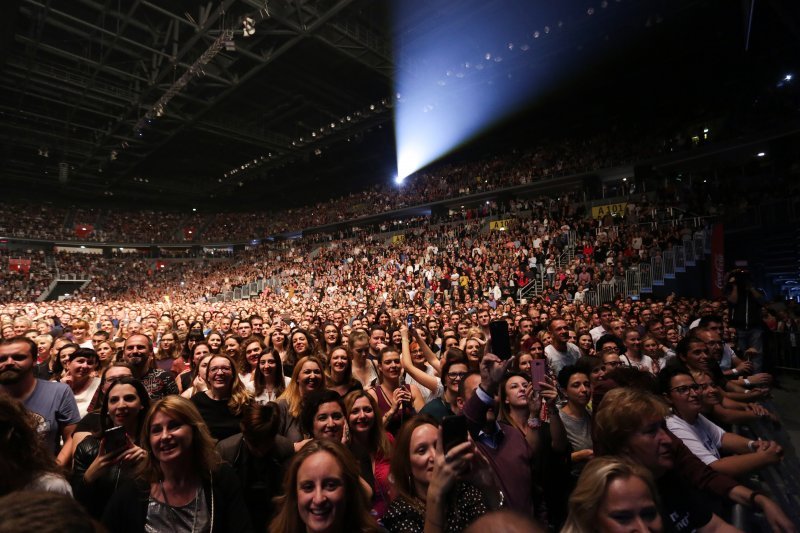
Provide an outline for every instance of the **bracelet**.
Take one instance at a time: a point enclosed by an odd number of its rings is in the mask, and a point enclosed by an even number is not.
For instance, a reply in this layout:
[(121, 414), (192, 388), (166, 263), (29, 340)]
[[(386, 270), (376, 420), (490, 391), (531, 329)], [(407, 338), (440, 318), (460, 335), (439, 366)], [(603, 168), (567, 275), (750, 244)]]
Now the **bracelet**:
[(542, 422), (538, 417), (534, 416), (530, 416), (528, 420), (527, 421), (527, 426), (532, 429), (538, 429), (542, 426)]
[(752, 385), (751, 381), (747, 378), (745, 378), (743, 382), (746, 387), (751, 387)]
[(755, 452), (756, 450), (756, 441), (752, 440), (750, 440), (747, 444), (747, 445), (751, 452)]
[(762, 492), (758, 491), (753, 491), (750, 496), (749, 498), (750, 506), (753, 508), (758, 509), (762, 509), (762, 507), (757, 504), (755, 500), (758, 495), (762, 496), (767, 497), (765, 496), (767, 495)]
[(738, 369), (734, 368), (732, 370), (732, 374), (734, 375), (738, 375), (739, 373)]

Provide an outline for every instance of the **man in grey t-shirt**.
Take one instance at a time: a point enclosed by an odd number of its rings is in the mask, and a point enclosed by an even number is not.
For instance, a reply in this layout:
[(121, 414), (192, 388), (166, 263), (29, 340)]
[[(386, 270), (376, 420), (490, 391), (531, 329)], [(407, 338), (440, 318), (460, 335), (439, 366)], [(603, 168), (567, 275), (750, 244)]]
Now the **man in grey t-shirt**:
[(62, 466), (67, 466), (70, 460), (72, 445), (72, 434), (80, 417), (77, 405), (72, 391), (66, 384), (41, 380), (34, 377), (33, 371), (36, 359), (37, 347), (33, 341), (24, 337), (18, 336), (0, 342), (0, 391), (21, 402), (37, 419), (39, 432), (43, 434), (44, 441), (50, 451), (54, 454), (58, 451), (59, 441), (63, 438), (63, 445), (57, 456), (58, 463)]

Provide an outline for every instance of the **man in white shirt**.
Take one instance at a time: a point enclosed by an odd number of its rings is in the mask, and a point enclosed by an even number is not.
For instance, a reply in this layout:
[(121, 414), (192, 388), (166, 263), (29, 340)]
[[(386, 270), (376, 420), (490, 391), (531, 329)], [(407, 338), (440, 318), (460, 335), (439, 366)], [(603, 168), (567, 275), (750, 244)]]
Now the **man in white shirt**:
[(545, 347), (545, 355), (552, 371), (557, 375), (565, 366), (575, 364), (581, 355), (580, 349), (575, 344), (568, 342), (569, 336), (569, 328), (566, 321), (560, 318), (554, 318), (550, 323), (549, 331), (551, 335), (551, 344)]

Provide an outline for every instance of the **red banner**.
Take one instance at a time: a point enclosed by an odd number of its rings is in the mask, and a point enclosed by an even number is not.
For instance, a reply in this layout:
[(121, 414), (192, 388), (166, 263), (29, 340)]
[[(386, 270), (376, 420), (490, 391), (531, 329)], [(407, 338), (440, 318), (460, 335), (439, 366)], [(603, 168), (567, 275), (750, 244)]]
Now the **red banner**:
[(94, 229), (93, 225), (89, 224), (75, 224), (74, 229), (76, 235), (80, 238), (85, 238), (93, 233)]
[(29, 274), (31, 263), (31, 259), (13, 258), (9, 258), (9, 271), (16, 272), (22, 272), (27, 275)]
[(720, 298), (724, 297), (724, 289), (726, 281), (725, 275), (724, 238), (723, 224), (715, 224), (712, 226), (711, 243), (710, 272), (710, 294), (712, 298)]

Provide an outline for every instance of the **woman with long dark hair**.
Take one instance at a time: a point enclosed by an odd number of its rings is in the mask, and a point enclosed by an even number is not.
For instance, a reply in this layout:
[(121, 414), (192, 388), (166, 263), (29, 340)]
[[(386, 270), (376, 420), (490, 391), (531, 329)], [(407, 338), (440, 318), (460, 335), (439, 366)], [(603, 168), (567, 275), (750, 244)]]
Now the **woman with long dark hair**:
[(257, 370), (254, 377), (254, 401), (259, 404), (264, 404), (275, 401), (282, 395), (290, 381), (290, 378), (284, 376), (282, 364), (280, 357), (276, 351), (266, 351), (260, 355)]
[[(358, 390), (347, 395), (344, 400), (350, 432), (350, 440), (351, 446), (357, 446), (369, 454), (371, 470), (373, 498), (372, 503), (372, 511), (379, 520), (386, 511), (391, 500), (392, 485), (389, 479), (390, 463), (394, 440), (390, 433), (385, 431), (381, 418), (378, 414), (378, 407), (373, 397), (363, 390)], [(369, 478), (362, 473), (362, 477)]]
[[(138, 444), (145, 415), (151, 404), (147, 391), (139, 380), (131, 377), (124, 377), (113, 382), (105, 395), (100, 414), (100, 430), (82, 440), (75, 450), (72, 477), (72, 482), (75, 498), (85, 506), (92, 516), (99, 519), (111, 495), (118, 485), (120, 477), (131, 477), (133, 469), (137, 467), (144, 458), (144, 451)], [(110, 444), (105, 437), (105, 431), (118, 426), (123, 428), (125, 436), (125, 445), (114, 449), (109, 449)]]

